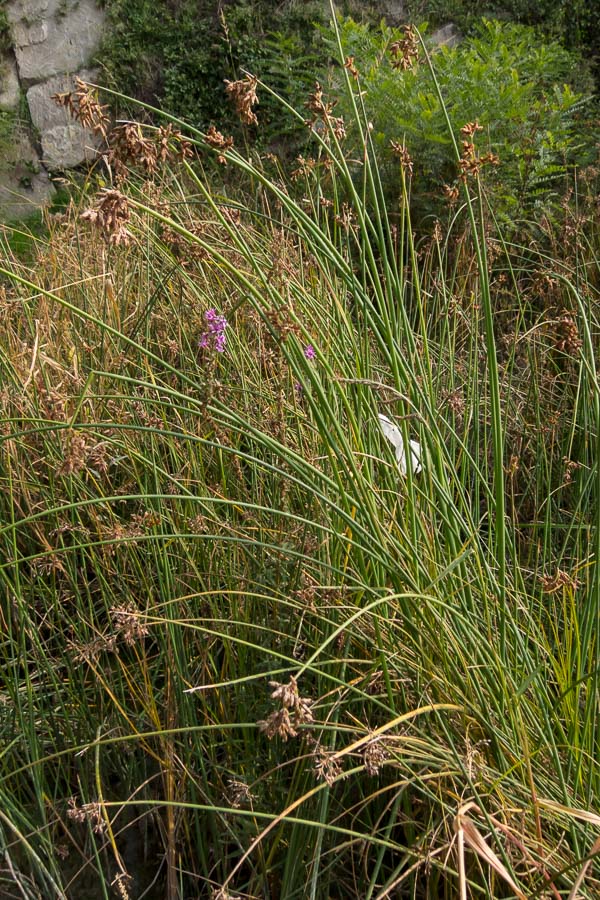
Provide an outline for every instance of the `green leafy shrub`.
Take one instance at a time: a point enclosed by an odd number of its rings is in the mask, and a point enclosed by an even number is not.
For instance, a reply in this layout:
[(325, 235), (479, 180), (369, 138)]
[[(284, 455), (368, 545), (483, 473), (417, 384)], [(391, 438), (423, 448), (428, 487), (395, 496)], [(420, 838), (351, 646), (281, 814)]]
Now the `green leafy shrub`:
[(0, 8), (0, 52), (6, 52), (12, 47), (12, 39), (7, 16), (4, 8)]
[[(586, 109), (587, 98), (570, 86), (577, 75), (578, 57), (554, 41), (543, 41), (533, 28), (484, 20), (474, 34), (455, 47), (431, 48), (435, 71), (456, 136), (463, 125), (476, 121), (485, 129), (478, 139), (479, 150), (499, 155), (501, 165), (488, 179), (496, 212), (511, 221), (521, 216), (556, 187), (570, 165), (591, 163), (594, 153), (594, 139), (579, 132), (578, 125)], [(420, 215), (439, 212), (443, 185), (453, 183), (457, 174), (454, 145), (447, 129), (445, 115), (428, 66), (421, 63), (405, 71), (395, 69), (389, 52), (392, 42), (404, 38), (404, 32), (381, 25), (376, 31), (347, 19), (341, 23), (341, 38), (344, 55), (354, 56), (360, 71), (359, 89), (365, 92), (373, 125), (372, 138), (379, 149), (382, 172), (389, 191), (398, 193), (398, 164), (390, 149), (390, 141), (405, 141), (423, 187), (413, 199)], [(350, 113), (349, 100), (345, 99), (345, 113)]]
[[(251, 71), (272, 87), (292, 106), (300, 109), (323, 61), (324, 50), (320, 33), (314, 25), (327, 26), (330, 14), (327, 5), (317, 0), (274, 4), (269, 0), (242, 0), (236, 3), (222, 3), (211, 0), (105, 0), (110, 25), (96, 61), (102, 66), (104, 84), (131, 97), (161, 108), (197, 127), (204, 128), (215, 122), (225, 130), (236, 131), (239, 122), (227, 99), (224, 81), (237, 79), (243, 71)], [(260, 129), (247, 135), (264, 146), (273, 142), (290, 141), (303, 130), (297, 125), (290, 130), (281, 126), (281, 110), (268, 94), (262, 94), (260, 110)], [(345, 13), (373, 21), (377, 18), (377, 4), (345, 0), (337, 6)], [(125, 106), (119, 112), (133, 115), (133, 108)]]
[(600, 31), (597, 26), (597, 14), (592, 3), (587, 0), (489, 0), (483, 5), (477, 0), (406, 0), (405, 13), (409, 21), (428, 21), (433, 29), (452, 21), (465, 35), (478, 25), (482, 16), (538, 27), (548, 36), (559, 41), (566, 48), (580, 52), (585, 61), (584, 72), (593, 72), (596, 82), (596, 88), (600, 87)]

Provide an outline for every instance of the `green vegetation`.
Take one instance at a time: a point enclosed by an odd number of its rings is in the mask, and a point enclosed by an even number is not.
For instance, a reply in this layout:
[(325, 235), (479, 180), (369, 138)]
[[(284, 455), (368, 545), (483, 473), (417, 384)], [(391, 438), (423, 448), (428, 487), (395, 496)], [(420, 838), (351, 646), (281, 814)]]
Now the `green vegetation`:
[(5, 9), (0, 6), (0, 52), (5, 52), (12, 47), (12, 40), (8, 21)]
[(482, 5), (481, 0), (407, 0), (406, 9), (407, 15), (414, 21), (425, 16), (435, 28), (452, 21), (464, 31), (468, 31), (484, 17), (536, 26), (559, 40), (568, 48), (592, 52), (598, 45), (595, 10), (589, 0), (487, 0)]
[[(477, 121), (484, 130), (477, 142), (502, 161), (495, 174), (486, 179), (495, 214), (511, 222), (531, 216), (532, 208), (556, 197), (573, 166), (589, 166), (595, 158), (599, 133), (591, 102), (592, 82), (582, 69), (580, 57), (555, 42), (541, 39), (533, 28), (484, 20), (471, 35), (455, 47), (428, 48), (433, 55), (437, 81), (446, 102), (444, 108), (428, 66), (411, 66), (399, 78), (397, 61), (389, 51), (404, 38), (402, 30), (381, 25), (378, 31), (347, 18), (340, 25), (344, 55), (360, 60), (360, 89), (365, 95), (374, 128), (372, 137), (379, 149), (378, 159), (388, 190), (397, 196), (399, 189), (398, 164), (390, 140), (406, 145), (418, 176), (413, 195), (414, 214), (418, 221), (425, 214), (439, 214), (443, 186), (455, 183), (457, 168), (453, 143), (447, 127), (447, 113), (455, 133), (466, 123)], [(354, 101), (347, 95), (338, 108), (347, 116)]]
[[(248, 76), (230, 91), (246, 124), (232, 144), (228, 130), (165, 122), (115, 128), (106, 159), (60, 216), (50, 218), (33, 262), (17, 257), (3, 236), (0, 272), (0, 784), (1, 896), (81, 899), (114, 897), (305, 900), (596, 898), (599, 892), (600, 504), (600, 255), (597, 165), (564, 171), (568, 190), (549, 216), (532, 205), (537, 235), (507, 228), (494, 214), (503, 169), (484, 164), (494, 123), (483, 133), (457, 109), (444, 72), (446, 52), (415, 63), (416, 33), (407, 31), (394, 55), (427, 71), (394, 70), (396, 81), (423, 78), (447, 129), (435, 131), (452, 153), (459, 198), (435, 198), (438, 222), (430, 235), (415, 237), (412, 197), (436, 182), (399, 148), (396, 196), (382, 179), (380, 147), (403, 136), (375, 126), (376, 83), (363, 95), (361, 53), (336, 70), (338, 96), (315, 86), (296, 108)], [(306, 151), (291, 167), (282, 156), (254, 152), (246, 142), (249, 119), (278, 103), (281, 132), (306, 135)], [(420, 447), (421, 471), (402, 472), (379, 422), (382, 413)], [(340, 60), (350, 25), (335, 37)], [(100, 112), (91, 94), (85, 112)]]
[[(300, 103), (324, 60), (314, 23), (326, 24), (329, 19), (328, 7), (319, 0), (274, 4), (269, 0), (244, 0), (234, 3), (217, 3), (213, 0), (157, 0), (106, 0), (110, 26), (104, 43), (97, 56), (105, 75), (105, 83), (123, 93), (162, 108), (194, 125), (205, 128), (214, 121), (230, 129), (237, 127), (237, 120), (230, 114), (225, 92), (225, 79), (236, 79), (242, 70), (257, 71), (294, 106)], [(278, 127), (279, 107), (263, 96), (261, 139), (263, 144), (272, 139), (281, 141), (282, 135)], [(370, 5), (352, 0), (344, 0), (339, 9), (360, 17), (371, 10)]]

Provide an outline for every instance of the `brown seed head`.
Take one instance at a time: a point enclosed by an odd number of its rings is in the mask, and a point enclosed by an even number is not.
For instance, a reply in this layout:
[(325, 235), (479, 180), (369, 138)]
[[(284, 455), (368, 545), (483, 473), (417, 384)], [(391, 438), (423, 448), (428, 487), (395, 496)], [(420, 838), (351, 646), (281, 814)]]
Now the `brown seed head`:
[(80, 217), (84, 221), (89, 221), (91, 225), (101, 230), (107, 242), (113, 245), (126, 245), (130, 243), (133, 236), (125, 226), (130, 217), (129, 207), (127, 198), (119, 191), (114, 189), (103, 189), (93, 207), (83, 212)]
[(51, 98), (57, 105), (67, 109), (71, 116), (85, 128), (89, 129), (95, 134), (99, 134), (106, 138), (108, 124), (110, 120), (106, 113), (107, 107), (100, 104), (97, 95), (97, 91), (77, 77), (74, 79), (75, 85), (75, 90), (68, 92), (54, 94)]
[(208, 130), (205, 137), (207, 145), (221, 152), (217, 155), (217, 160), (220, 164), (227, 165), (227, 160), (223, 154), (233, 147), (233, 137), (229, 137), (225, 138), (222, 133), (217, 130), (214, 125), (211, 125)]
[(576, 576), (572, 575), (565, 571), (558, 568), (554, 575), (544, 575), (540, 577), (543, 593), (550, 594), (557, 592), (562, 588), (575, 592), (580, 585), (580, 582)]
[(248, 125), (258, 125), (258, 120), (252, 108), (259, 103), (256, 91), (258, 80), (256, 76), (251, 75), (247, 75), (244, 79), (232, 82), (225, 79), (226, 88), (226, 92), (230, 97), (242, 122)]
[(413, 67), (418, 60), (419, 54), (419, 45), (416, 33), (412, 25), (407, 25), (403, 27), (405, 38), (392, 43), (389, 48), (392, 59), (392, 67), (399, 70), (405, 71)]

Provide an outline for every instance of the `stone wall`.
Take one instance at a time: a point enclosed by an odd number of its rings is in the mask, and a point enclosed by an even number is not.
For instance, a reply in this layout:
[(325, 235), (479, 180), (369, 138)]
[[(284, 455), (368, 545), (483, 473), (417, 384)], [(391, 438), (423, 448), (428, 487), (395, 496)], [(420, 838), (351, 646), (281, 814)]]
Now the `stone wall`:
[[(50, 176), (94, 159), (99, 140), (71, 118), (67, 110), (52, 102), (51, 95), (72, 90), (76, 76), (88, 81), (96, 81), (100, 73), (87, 68), (99, 47), (106, 19), (101, 0), (0, 0), (0, 11), (4, 12), (9, 27), (12, 49), (0, 52), (0, 222), (23, 218), (40, 207), (50, 202), (55, 191)], [(404, 20), (405, 4), (402, 0), (376, 0), (376, 7), (392, 26)]]
[[(94, 135), (73, 121), (66, 110), (57, 106), (51, 99), (53, 94), (71, 90), (76, 76), (92, 82), (98, 73), (86, 67), (99, 45), (104, 24), (104, 12), (95, 0), (5, 0), (4, 7), (12, 38), (12, 50), (0, 55), (0, 108), (5, 120), (0, 163), (0, 221), (22, 218), (51, 200), (54, 190), (48, 174), (76, 166), (94, 157), (97, 145)], [(32, 127), (22, 121), (29, 118)], [(12, 124), (12, 135), (7, 133)]]

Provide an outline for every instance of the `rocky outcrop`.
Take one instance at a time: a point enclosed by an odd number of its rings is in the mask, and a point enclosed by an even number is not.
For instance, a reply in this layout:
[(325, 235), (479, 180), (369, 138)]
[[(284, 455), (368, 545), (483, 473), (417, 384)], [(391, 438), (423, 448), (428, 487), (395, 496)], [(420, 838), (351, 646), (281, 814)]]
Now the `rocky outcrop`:
[(23, 220), (51, 202), (55, 192), (47, 171), (41, 166), (38, 154), (26, 130), (17, 126), (11, 135), (10, 142), (3, 146), (0, 162), (0, 221)]
[(461, 39), (461, 34), (453, 23), (449, 23), (434, 32), (431, 36), (431, 42), (436, 46), (446, 46), (450, 49), (460, 43)]
[[(0, 58), (0, 109), (14, 113), (14, 132), (13, 136), (0, 135), (0, 142), (6, 145), (0, 163), (0, 218), (16, 217), (47, 203), (54, 192), (47, 172), (61, 171), (92, 160), (97, 150), (97, 140), (91, 132), (72, 120), (64, 108), (60, 108), (51, 100), (52, 95), (72, 90), (75, 75), (84, 80), (93, 80), (96, 73), (85, 68), (100, 44), (105, 14), (98, 0), (6, 0), (4, 8), (11, 31), (14, 52)], [(22, 126), (18, 126), (18, 114), (24, 94), (35, 133), (36, 147)], [(10, 115), (3, 126), (5, 133), (11, 119)]]
[(20, 86), (15, 59), (12, 53), (0, 54), (0, 110), (13, 110), (18, 107), (20, 96)]
[[(93, 159), (99, 146), (99, 141), (92, 131), (84, 128), (70, 116), (69, 112), (63, 107), (59, 107), (52, 99), (53, 95), (73, 90), (75, 86), (75, 75), (58, 75), (29, 88), (26, 95), (32, 122), (40, 134), (42, 162), (50, 170), (70, 168)], [(75, 74), (83, 81), (96, 81), (98, 72), (81, 70)]]
[(406, 22), (406, 13), (404, 0), (384, 0), (381, 4), (382, 8), (382, 12), (385, 17), (387, 24), (391, 26), (396, 26)]
[(12, 30), (15, 53), (21, 82), (25, 87), (58, 74), (73, 73), (85, 66), (97, 48), (104, 21), (104, 12), (95, 0), (7, 0), (6, 14)]

